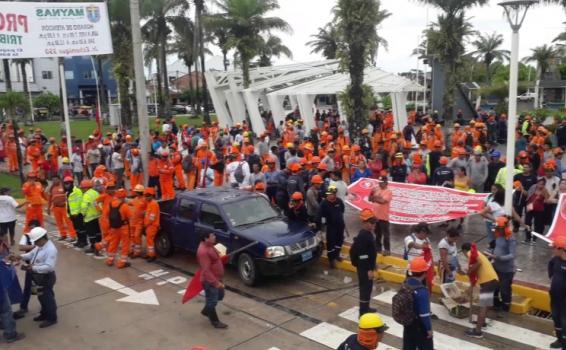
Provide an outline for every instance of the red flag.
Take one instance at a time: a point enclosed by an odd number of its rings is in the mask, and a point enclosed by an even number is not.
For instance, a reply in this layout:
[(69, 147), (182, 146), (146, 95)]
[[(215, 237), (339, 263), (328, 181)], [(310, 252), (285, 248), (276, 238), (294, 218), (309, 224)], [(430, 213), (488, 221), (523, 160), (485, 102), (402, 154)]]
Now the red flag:
[(430, 292), (432, 290), (434, 274), (434, 268), (433, 257), (432, 252), (430, 246), (427, 246), (423, 248), (423, 256), (424, 260), (428, 263), (429, 268), (427, 272), (427, 286)]
[(98, 105), (96, 111), (95, 115), (95, 119), (97, 127), (98, 134), (101, 134), (102, 129), (101, 128), (100, 108), (100, 105)]
[[(476, 242), (471, 244), (471, 249), (469, 259), (468, 269), (470, 272), (470, 267), (477, 263), (478, 261), (478, 251)], [(469, 273), (469, 277), (471, 285), (475, 286), (478, 280), (478, 277), (477, 272), (472, 272), (474, 273)]]
[[(203, 285), (201, 281), (201, 273), (202, 275), (201, 269), (198, 269), (192, 279), (189, 282), (185, 292), (182, 299), (182, 304), (185, 304), (199, 294), (203, 289)], [(229, 255), (221, 256), (221, 260), (223, 264), (227, 263), (229, 259)]]

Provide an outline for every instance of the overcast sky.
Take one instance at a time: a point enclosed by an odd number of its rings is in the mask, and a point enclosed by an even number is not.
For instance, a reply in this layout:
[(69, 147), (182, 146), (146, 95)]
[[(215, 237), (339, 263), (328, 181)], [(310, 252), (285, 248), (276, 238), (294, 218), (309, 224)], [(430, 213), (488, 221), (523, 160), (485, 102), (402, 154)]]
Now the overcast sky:
[[(429, 22), (435, 22), (438, 13), (432, 7), (420, 4), (417, 0), (381, 0), (382, 7), (393, 14), (384, 21), (380, 29), (380, 35), (388, 41), (389, 45), (388, 51), (380, 49), (378, 56), (378, 66), (388, 71), (397, 73), (416, 68), (417, 60), (411, 53), (427, 23), (427, 11)], [(305, 44), (311, 39), (309, 35), (317, 33), (317, 27), (321, 27), (332, 19), (331, 10), (337, 0), (279, 0), (280, 9), (272, 13), (287, 21), (293, 27), (293, 34), (279, 34), (283, 39), (284, 44), (288, 46), (293, 53), (293, 60), (281, 59), (277, 63), (303, 62), (321, 60), (321, 56), (309, 53), (312, 49)], [(528, 56), (531, 48), (545, 44), (549, 44), (565, 28), (566, 14), (562, 7), (556, 6), (540, 6), (530, 9), (528, 13), (520, 33), (520, 58)], [(470, 10), (467, 14), (475, 30), (485, 33), (497, 32), (504, 35), (505, 41), (503, 48), (510, 50), (510, 41), (511, 31), (501, 7), (497, 5), (498, 0), (491, 0), (488, 5)]]

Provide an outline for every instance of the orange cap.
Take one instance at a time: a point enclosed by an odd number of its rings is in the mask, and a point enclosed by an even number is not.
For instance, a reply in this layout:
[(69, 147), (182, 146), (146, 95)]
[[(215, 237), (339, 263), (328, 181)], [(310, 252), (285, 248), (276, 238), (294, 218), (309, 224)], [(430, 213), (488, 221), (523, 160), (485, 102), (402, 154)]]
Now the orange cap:
[(291, 199), (297, 201), (303, 200), (303, 194), (300, 192), (295, 192), (291, 195)]
[(90, 180), (82, 180), (80, 184), (80, 188), (91, 188), (92, 186), (92, 181)]
[(321, 176), (319, 175), (314, 175), (313, 177), (312, 175), (311, 182), (313, 184), (322, 184), (323, 182), (323, 180)]
[(418, 257), (413, 259), (410, 263), (409, 269), (411, 272), (418, 273), (424, 272), (428, 271), (429, 267), (428, 263), (427, 263), (423, 257)]
[(376, 218), (372, 210), (366, 208), (361, 211), (359, 216), (361, 221), (368, 221)]
[(289, 165), (289, 170), (293, 171), (291, 172), (296, 172), (300, 171), (301, 167), (299, 163), (293, 163)]

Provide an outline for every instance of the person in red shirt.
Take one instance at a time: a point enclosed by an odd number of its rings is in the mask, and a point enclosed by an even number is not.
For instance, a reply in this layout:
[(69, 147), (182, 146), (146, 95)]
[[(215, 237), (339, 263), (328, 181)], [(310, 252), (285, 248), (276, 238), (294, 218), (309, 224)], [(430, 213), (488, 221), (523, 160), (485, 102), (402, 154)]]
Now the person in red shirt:
[(224, 329), (229, 327), (220, 321), (216, 312), (216, 306), (219, 301), (223, 300), (224, 296), (224, 285), (222, 281), (224, 273), (224, 266), (219, 253), (215, 248), (216, 241), (216, 237), (214, 233), (210, 232), (202, 235), (201, 240), (197, 252), (197, 258), (201, 271), (201, 279), (205, 292), (205, 306), (201, 312), (201, 314), (208, 317), (211, 323), (215, 328)]

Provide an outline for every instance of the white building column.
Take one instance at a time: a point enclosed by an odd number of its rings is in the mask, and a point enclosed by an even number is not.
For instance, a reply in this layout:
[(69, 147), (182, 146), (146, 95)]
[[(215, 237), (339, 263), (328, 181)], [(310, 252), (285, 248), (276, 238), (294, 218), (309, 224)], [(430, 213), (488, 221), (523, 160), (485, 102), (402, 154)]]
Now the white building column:
[(207, 83), (208, 89), (209, 94), (212, 101), (219, 124), (222, 128), (233, 123), (229, 113), (228, 109), (226, 107), (226, 98), (221, 88), (217, 87), (216, 81), (213, 74), (209, 72), (206, 72), (205, 75)]
[(252, 130), (258, 135), (265, 131), (265, 125), (261, 116), (259, 112), (258, 99), (257, 94), (250, 90), (243, 90), (243, 95), (244, 99), (250, 118)]
[(285, 120), (285, 111), (283, 107), (283, 102), (286, 96), (276, 95), (275, 93), (267, 94), (267, 99), (269, 103), (269, 106), (273, 116), (275, 127), (278, 127), (280, 122)]
[(407, 101), (407, 97), (408, 93), (406, 92), (396, 92), (390, 93), (392, 104), (392, 112), (394, 116), (394, 129), (399, 132), (401, 132), (403, 128), (407, 123), (408, 118), (406, 108)]
[(299, 109), (301, 114), (301, 118), (303, 119), (305, 130), (310, 130), (316, 126), (314, 120), (314, 100), (317, 95), (295, 95), (298, 101)]

